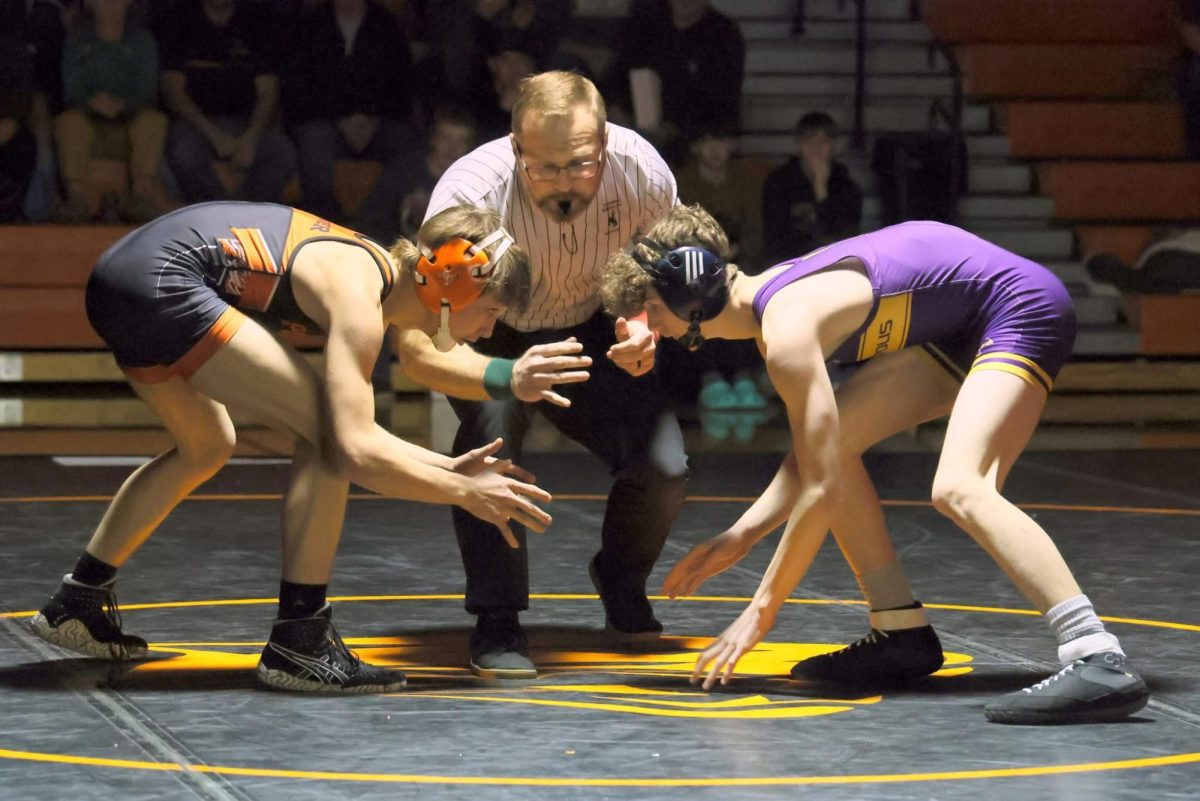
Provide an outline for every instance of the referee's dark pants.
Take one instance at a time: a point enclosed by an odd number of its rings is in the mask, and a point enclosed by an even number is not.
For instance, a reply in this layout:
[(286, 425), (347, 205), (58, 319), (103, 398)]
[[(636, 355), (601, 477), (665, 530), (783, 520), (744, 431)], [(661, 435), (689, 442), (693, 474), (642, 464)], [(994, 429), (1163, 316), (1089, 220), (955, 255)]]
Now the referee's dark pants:
[[(616, 480), (608, 497), (596, 567), (609, 587), (642, 591), (684, 501), (687, 464), (680, 427), (656, 372), (634, 378), (611, 362), (605, 354), (615, 340), (613, 321), (600, 310), (587, 321), (570, 328), (520, 332), (498, 322), (491, 338), (476, 343), (477, 349), (490, 355), (516, 359), (533, 345), (577, 337), (592, 360), (589, 381), (558, 386), (557, 391), (573, 403), (567, 409), (543, 401), (532, 405), (512, 399), (480, 402), (450, 399), (460, 421), (452, 452), (459, 455), (503, 436), (506, 444), (501, 455), (520, 463), (522, 443), (536, 409), (556, 428), (605, 461)], [(495, 527), (454, 506), (453, 520), (466, 574), (466, 610), (474, 615), (486, 610), (522, 611), (528, 608), (529, 586), (525, 528), (514, 523), (510, 525), (522, 548), (511, 549)]]

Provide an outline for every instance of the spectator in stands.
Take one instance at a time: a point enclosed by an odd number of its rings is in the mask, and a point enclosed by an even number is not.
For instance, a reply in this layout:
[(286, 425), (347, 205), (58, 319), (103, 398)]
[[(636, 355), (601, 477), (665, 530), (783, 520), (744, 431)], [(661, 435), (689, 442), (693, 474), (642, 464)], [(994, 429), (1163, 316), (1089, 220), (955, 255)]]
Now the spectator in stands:
[[(497, 99), (492, 93), (492, 70), (489, 66), (489, 58), (505, 51), (516, 51), (527, 55), (534, 63), (535, 71), (560, 68), (562, 64), (558, 57), (559, 42), (575, 8), (575, 0), (427, 0), (425, 11), (426, 27), (438, 54), (437, 74), (429, 79), (441, 88), (441, 96), (459, 99), (475, 108), (490, 107)], [(489, 127), (481, 119), (482, 130)]]
[(745, 43), (737, 23), (712, 7), (710, 0), (637, 0), (621, 34), (606, 93), (619, 118), (629, 119), (633, 109), (629, 83), (630, 69), (645, 67), (652, 69), (661, 79), (661, 121), (656, 129), (643, 131), (671, 164), (678, 165), (685, 158), (683, 134), (706, 120), (723, 119), (739, 124), (745, 60)]
[[(17, 183), (26, 185), (21, 212), (27, 220), (45, 220), (58, 193), (51, 120), (52, 115), (61, 109), (61, 67), (64, 32), (64, 4), (50, 0), (0, 0), (0, 38), (6, 42), (0, 78), (0, 118), (19, 122), (0, 123), (1, 173), (18, 177)], [(27, 134), (34, 143), (35, 165), (32, 173), (25, 175), (30, 143)], [(10, 129), (11, 133), (4, 136), (4, 129)]]
[(12, 29), (6, 26), (0, 33), (0, 223), (22, 219), (24, 199), (37, 163), (37, 144), (33, 134), (35, 89), (33, 62), (23, 40), (9, 33)]
[(478, 141), (476, 120), (465, 108), (446, 105), (433, 112), (425, 148), (413, 148), (408, 156), (390, 163), (381, 175), (373, 194), (380, 196), (373, 202), (365, 205), (356, 228), (382, 243), (390, 243), (398, 236), (413, 238), (420, 227), (433, 189), (440, 177), (453, 162), (473, 149)]
[[(711, 213), (728, 235), (730, 247), (729, 260), (735, 260), (747, 274), (758, 274), (762, 268), (762, 184), (760, 173), (732, 157), (736, 149), (738, 131), (735, 123), (714, 119), (700, 124), (688, 136), (691, 159), (687, 166), (677, 173), (678, 194), (682, 203), (698, 203)], [(691, 354), (673, 341), (661, 342), (662, 369), (672, 374), (669, 384), (686, 392), (688, 400), (697, 396), (703, 410), (763, 409), (767, 403), (759, 391), (764, 365), (755, 343), (750, 340), (732, 341), (718, 340)], [(707, 426), (712, 431), (729, 431), (731, 426)], [(697, 375), (700, 381), (698, 391), (695, 386)]]
[(1180, 82), (1180, 97), (1184, 119), (1186, 140), (1185, 144), (1187, 157), (1194, 160), (1200, 159), (1200, 0), (1184, 0), (1182, 7), (1182, 18), (1181, 31), (1186, 50)]
[(347, 217), (334, 195), (334, 164), (337, 159), (369, 159), (388, 166), (402, 159), (418, 138), (414, 124), (413, 66), (409, 43), (396, 17), (371, 0), (325, 0), (302, 13), (289, 46), (283, 74), (283, 109), (297, 146), (301, 192), (306, 210), (343, 224)]
[(505, 47), (487, 58), (487, 65), (491, 80), (492, 96), (487, 102), (479, 104), (480, 113), (481, 141), (487, 141), (507, 135), (511, 129), (511, 110), (517, 98), (520, 82), (537, 71), (536, 59), (531, 54), (515, 47)]
[(861, 223), (862, 211), (862, 192), (845, 165), (834, 158), (838, 131), (833, 119), (823, 112), (810, 112), (798, 119), (796, 136), (797, 153), (769, 174), (764, 183), (762, 210), (767, 264), (775, 263), (856, 233)]
[(165, 24), (160, 45), (162, 60), (162, 89), (165, 105), (174, 114), (168, 134), (167, 153), (168, 164), (186, 202), (206, 201), (231, 195), (218, 176), (213, 159), (227, 163), (237, 182), (232, 195), (246, 200), (279, 201), (296, 167), (295, 149), (276, 121), (279, 104), (277, 50), (274, 41), (278, 21), (268, 3), (248, 3), (235, 0), (184, 0)]
[(1112, 253), (1102, 252), (1090, 255), (1085, 264), (1089, 276), (1096, 281), (1109, 284), (1125, 292), (1141, 294), (1171, 294), (1200, 291), (1200, 229), (1194, 228), (1161, 237), (1144, 250), (1133, 266)]
[(157, 45), (148, 30), (127, 19), (132, 0), (87, 0), (81, 16), (67, 35), (63, 53), (63, 97), (65, 108), (55, 121), (57, 153), (65, 196), (61, 217), (68, 221), (86, 221), (101, 211), (93, 205), (88, 192), (89, 167), (94, 157), (126, 162), (129, 168), (129, 193), (124, 193), (118, 213), (123, 220), (136, 223), (148, 221), (165, 210), (165, 193), (159, 179), (167, 130), (167, 117), (156, 107), (158, 75)]
[[(432, 191), (438, 180), (453, 162), (473, 149), (477, 140), (476, 122), (470, 113), (460, 107), (444, 106), (433, 111), (426, 148), (412, 150), (408, 157), (395, 160), (386, 167), (369, 199), (365, 202), (356, 228), (379, 242), (392, 243), (398, 236), (414, 240), (424, 219)], [(386, 338), (372, 375), (373, 385), (377, 393), (391, 393), (391, 373), (396, 346)]]

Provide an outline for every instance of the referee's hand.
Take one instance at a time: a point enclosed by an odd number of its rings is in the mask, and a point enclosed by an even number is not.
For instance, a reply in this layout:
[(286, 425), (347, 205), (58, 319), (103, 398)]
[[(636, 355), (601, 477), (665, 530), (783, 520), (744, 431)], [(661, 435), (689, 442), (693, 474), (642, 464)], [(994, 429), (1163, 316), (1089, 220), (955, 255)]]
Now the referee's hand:
[(533, 346), (514, 363), (511, 385), (515, 398), (525, 402), (545, 401), (564, 407), (571, 406), (570, 400), (554, 391), (554, 385), (587, 381), (591, 375), (586, 369), (592, 365), (592, 357), (580, 355), (584, 346), (572, 337), (566, 340)]
[(615, 333), (617, 342), (609, 349), (607, 356), (619, 367), (634, 376), (640, 376), (651, 371), (654, 365), (656, 346), (656, 336), (642, 320), (628, 320), (623, 317), (618, 317), (615, 322)]

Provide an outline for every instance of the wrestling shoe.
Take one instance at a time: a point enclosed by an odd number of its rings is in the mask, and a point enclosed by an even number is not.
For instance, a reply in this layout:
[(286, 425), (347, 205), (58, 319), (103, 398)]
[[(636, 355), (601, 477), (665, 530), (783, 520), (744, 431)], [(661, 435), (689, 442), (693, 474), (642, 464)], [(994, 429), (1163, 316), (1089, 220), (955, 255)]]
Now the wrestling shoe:
[(602, 602), (605, 612), (605, 631), (618, 642), (624, 644), (656, 642), (662, 634), (663, 626), (656, 618), (643, 588), (618, 588), (614, 582), (603, 580), (594, 557), (589, 564), (589, 576)]
[(43, 639), (57, 646), (91, 657), (115, 661), (138, 659), (146, 656), (149, 646), (144, 639), (122, 633), (122, 623), (112, 581), (98, 587), (82, 584), (68, 574), (46, 604), (30, 621), (31, 630)]
[(1001, 696), (986, 705), (985, 714), (988, 720), (996, 723), (1026, 725), (1046, 725), (1109, 722), (1125, 718), (1145, 707), (1149, 699), (1149, 692), (1143, 680), (1129, 664), (1125, 655), (1114, 651), (1098, 653), (1073, 661), (1051, 676), (1027, 688)]
[(470, 669), (475, 675), (488, 679), (533, 679), (537, 677), (536, 667), (529, 655), (529, 647), (525, 633), (520, 625), (517, 611), (495, 610), (480, 613), (470, 639)]
[(315, 693), (364, 694), (391, 692), (403, 688), (406, 682), (405, 675), (398, 670), (371, 665), (363, 661), (347, 647), (332, 619), (332, 607), (328, 603), (313, 617), (275, 621), (257, 668), (257, 678), (264, 685), (281, 690)]
[(886, 631), (872, 628), (866, 636), (842, 649), (801, 661), (793, 667), (790, 674), (793, 679), (864, 685), (894, 683), (918, 679), (930, 675), (942, 667), (944, 658), (939, 639), (930, 625)]

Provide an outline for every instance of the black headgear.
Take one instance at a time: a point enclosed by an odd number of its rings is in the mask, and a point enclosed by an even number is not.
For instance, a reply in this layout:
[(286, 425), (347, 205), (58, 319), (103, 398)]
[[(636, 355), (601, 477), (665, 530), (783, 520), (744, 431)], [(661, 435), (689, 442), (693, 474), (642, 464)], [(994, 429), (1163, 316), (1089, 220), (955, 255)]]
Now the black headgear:
[(656, 241), (641, 237), (637, 242), (653, 250), (657, 257), (652, 264), (639, 263), (652, 278), (654, 287), (670, 310), (678, 317), (689, 322), (689, 330), (680, 340), (690, 350), (695, 350), (705, 341), (700, 332), (700, 323), (718, 315), (726, 306), (729, 295), (726, 274), (726, 262), (705, 248), (694, 246), (685, 246), (670, 250)]

